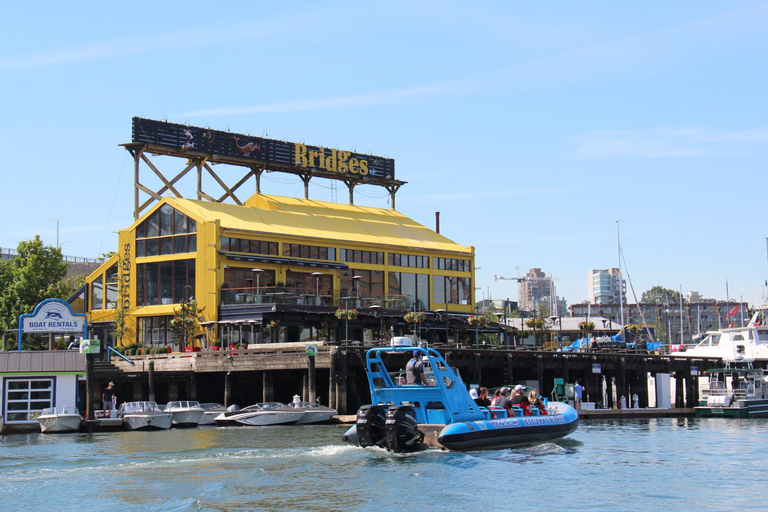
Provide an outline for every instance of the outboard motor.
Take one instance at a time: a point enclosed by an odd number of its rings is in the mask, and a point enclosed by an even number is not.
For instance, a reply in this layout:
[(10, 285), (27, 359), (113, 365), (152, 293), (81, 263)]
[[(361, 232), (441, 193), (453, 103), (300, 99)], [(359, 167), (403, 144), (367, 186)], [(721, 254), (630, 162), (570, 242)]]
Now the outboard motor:
[(388, 410), (386, 416), (386, 442), (388, 450), (398, 453), (405, 452), (413, 452), (421, 449), (420, 443), (424, 440), (424, 434), (417, 428), (417, 424), (415, 412), (413, 408), (409, 406), (391, 406)]
[(386, 442), (385, 430), (386, 412), (384, 407), (379, 405), (365, 405), (358, 410), (356, 422), (356, 428), (359, 445), (362, 447), (373, 446), (383, 447)]

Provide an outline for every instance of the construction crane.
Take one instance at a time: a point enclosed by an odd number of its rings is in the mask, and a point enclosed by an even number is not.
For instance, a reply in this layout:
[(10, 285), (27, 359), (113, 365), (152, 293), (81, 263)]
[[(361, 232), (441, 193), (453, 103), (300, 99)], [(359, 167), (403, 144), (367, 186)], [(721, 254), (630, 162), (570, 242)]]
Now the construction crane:
[(494, 275), (494, 281), (501, 280), (515, 280), (519, 283), (525, 282), (526, 278), (521, 276), (520, 273), (519, 266), (516, 266), (517, 276), (518, 277), (514, 277), (506, 278), (508, 277), (498, 276)]

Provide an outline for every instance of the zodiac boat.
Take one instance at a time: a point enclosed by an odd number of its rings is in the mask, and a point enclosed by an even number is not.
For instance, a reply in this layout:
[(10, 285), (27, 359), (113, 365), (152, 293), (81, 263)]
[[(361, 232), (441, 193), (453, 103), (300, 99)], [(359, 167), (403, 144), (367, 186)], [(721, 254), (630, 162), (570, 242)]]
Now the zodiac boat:
[[(525, 417), (523, 409), (515, 410), (511, 416), (506, 409), (499, 407), (484, 408), (476, 405), (458, 374), (451, 369), (441, 355), (435, 349), (424, 347), (378, 347), (367, 351), (366, 364), (372, 404), (363, 406), (358, 410), (356, 422), (342, 437), (345, 442), (361, 447), (376, 446), (396, 452), (411, 452), (433, 447), (459, 451), (504, 448), (519, 443), (547, 440), (563, 437), (575, 431), (578, 425), (578, 411), (564, 403), (550, 401), (545, 414), (537, 415), (540, 410), (531, 407), (532, 415)], [(389, 373), (385, 362), (402, 369), (413, 351), (422, 352), (427, 383), (420, 385), (403, 384), (397, 372)]]

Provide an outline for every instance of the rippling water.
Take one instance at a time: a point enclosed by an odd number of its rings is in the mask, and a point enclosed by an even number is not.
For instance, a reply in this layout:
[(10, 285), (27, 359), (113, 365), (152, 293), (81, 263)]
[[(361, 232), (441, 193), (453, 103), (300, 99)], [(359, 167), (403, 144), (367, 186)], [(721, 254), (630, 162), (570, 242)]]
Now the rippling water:
[(606, 510), (764, 510), (763, 491), (766, 470), (762, 460), (768, 448), (768, 421), (727, 419), (667, 419), (587, 421), (572, 435), (555, 443), (534, 444), (503, 450), (457, 453), (434, 450), (401, 456), (380, 450), (349, 447), (339, 440), (347, 426), (243, 427), (92, 434), (17, 434), (0, 437), (0, 510), (80, 510), (107, 507), (122, 511), (145, 510), (197, 511), (208, 510), (440, 510), (585, 510), (597, 507)]

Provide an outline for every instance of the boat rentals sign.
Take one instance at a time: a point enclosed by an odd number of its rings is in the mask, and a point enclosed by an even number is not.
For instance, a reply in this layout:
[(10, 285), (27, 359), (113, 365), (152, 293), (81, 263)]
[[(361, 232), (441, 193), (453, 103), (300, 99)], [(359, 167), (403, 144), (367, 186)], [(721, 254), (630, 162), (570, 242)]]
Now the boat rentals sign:
[(20, 335), (22, 331), (26, 333), (51, 333), (74, 334), (85, 334), (86, 324), (86, 316), (82, 314), (76, 314), (68, 303), (60, 299), (46, 299), (37, 305), (33, 313), (21, 315), (19, 319)]

